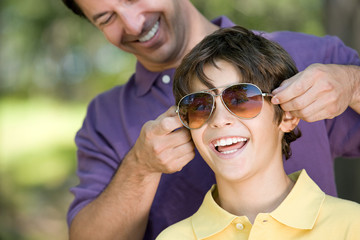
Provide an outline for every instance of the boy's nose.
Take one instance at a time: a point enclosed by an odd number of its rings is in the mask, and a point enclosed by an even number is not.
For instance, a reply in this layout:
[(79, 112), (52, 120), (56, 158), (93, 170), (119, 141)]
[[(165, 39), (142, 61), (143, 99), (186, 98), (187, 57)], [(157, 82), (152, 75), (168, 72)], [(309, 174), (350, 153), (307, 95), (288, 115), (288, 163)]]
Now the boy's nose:
[(233, 124), (235, 120), (235, 116), (229, 112), (229, 111), (224, 105), (220, 98), (221, 97), (216, 97), (215, 100), (215, 107), (212, 114), (211, 118), (209, 119), (210, 123), (209, 123), (211, 127), (215, 128), (219, 128), (232, 125)]

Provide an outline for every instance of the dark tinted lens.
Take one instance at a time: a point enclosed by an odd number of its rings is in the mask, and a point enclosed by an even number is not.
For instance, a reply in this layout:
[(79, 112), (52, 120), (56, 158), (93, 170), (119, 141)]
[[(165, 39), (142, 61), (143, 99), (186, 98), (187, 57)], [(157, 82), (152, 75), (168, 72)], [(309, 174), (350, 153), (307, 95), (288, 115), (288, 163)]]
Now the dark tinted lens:
[(213, 105), (213, 98), (210, 94), (206, 93), (195, 93), (185, 97), (180, 101), (179, 106), (179, 115), (181, 120), (184, 125), (190, 128), (199, 128), (207, 121), (211, 114)]
[(262, 97), (260, 89), (253, 85), (247, 84), (240, 84), (229, 87), (222, 92), (222, 98), (225, 104), (229, 109), (232, 112), (236, 115), (242, 118), (252, 118), (256, 116), (260, 113), (262, 106)]

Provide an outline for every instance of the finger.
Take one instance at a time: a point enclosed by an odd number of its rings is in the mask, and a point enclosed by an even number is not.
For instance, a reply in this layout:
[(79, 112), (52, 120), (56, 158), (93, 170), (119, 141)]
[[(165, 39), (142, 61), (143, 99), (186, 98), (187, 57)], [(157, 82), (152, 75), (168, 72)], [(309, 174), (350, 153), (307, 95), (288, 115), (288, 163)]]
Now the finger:
[(296, 111), (300, 111), (308, 107), (316, 101), (318, 97), (318, 93), (314, 88), (310, 88), (310, 89), (302, 94), (297, 96), (292, 99), (281, 104), (280, 103), (281, 108), (285, 111), (291, 112)]
[(271, 100), (273, 104), (282, 104), (292, 100), (292, 99), (297, 97), (305, 93), (311, 86), (310, 82), (312, 82), (305, 78), (303, 73), (299, 73), (294, 76), (284, 81), (284, 82), (280, 87), (276, 89), (272, 92), (274, 95)]
[(180, 145), (179, 145), (168, 147), (164, 149), (153, 159), (157, 159), (154, 166), (162, 172), (167, 172), (165, 173), (173, 172), (181, 170), (182, 167), (194, 158), (195, 153), (194, 149), (195, 149), (194, 143), (191, 141), (189, 141)]
[(195, 152), (193, 151), (188, 153), (187, 153), (180, 156), (177, 161), (176, 164), (177, 162), (177, 171), (181, 171), (187, 164), (193, 160), (195, 156)]
[(327, 105), (334, 105), (330, 103), (329, 103), (328, 99), (326, 95), (323, 95), (319, 97), (313, 99), (315, 100), (305, 107), (302, 108), (291, 112), (294, 116), (298, 117), (303, 120), (308, 122), (312, 122), (320, 120), (327, 118), (332, 118), (331, 114), (332, 113), (328, 111), (334, 107), (330, 106)]
[[(175, 154), (173, 155), (177, 155), (176, 159), (180, 159), (183, 156), (188, 155), (193, 155), (190, 159), (186, 160), (189, 161), (194, 157), (195, 153), (195, 146), (193, 142), (191, 141), (187, 142), (187, 143), (176, 146), (173, 150)], [(186, 157), (188, 158), (190, 156)]]
[(317, 121), (325, 119), (331, 119), (339, 115), (345, 111), (347, 107), (342, 107), (341, 103), (339, 106), (337, 99), (326, 94), (323, 94), (323, 95), (319, 97), (311, 104), (305, 108), (295, 112), (292, 112), (292, 114), (296, 114), (296, 116), (306, 121), (311, 122)]
[(284, 113), (284, 118), (287, 120), (293, 119), (294, 115), (290, 112), (286, 111)]
[(175, 111), (175, 106), (172, 106), (164, 113), (159, 116), (156, 120), (152, 122), (152, 126), (151, 129), (155, 135), (165, 135), (170, 133), (177, 129), (182, 127), (182, 124)]
[(316, 107), (309, 107), (309, 108), (299, 111), (295, 111), (291, 112), (292, 115), (297, 117), (307, 122), (314, 122), (325, 119), (327, 115), (326, 111), (323, 109), (319, 110), (321, 111), (315, 111)]
[(174, 149), (182, 145), (184, 145), (192, 142), (191, 136), (189, 130), (188, 130), (184, 128), (178, 130), (160, 138), (157, 138), (157, 142), (156, 145), (162, 147), (159, 147), (159, 150), (162, 151), (166, 149)]
[(176, 106), (171, 106), (171, 107), (167, 109), (164, 113), (160, 115), (157, 119), (168, 117), (178, 116), (177, 115), (176, 110)]
[(177, 116), (176, 110), (176, 106), (171, 106), (166, 112), (166, 114), (170, 114), (167, 116)]
[(157, 121), (155, 126), (154, 127), (154, 133), (160, 135), (166, 135), (177, 131), (174, 130), (177, 130), (183, 126), (181, 122), (177, 116), (170, 116), (172, 117), (168, 117), (158, 120), (160, 121)]
[(169, 159), (171, 158), (165, 167), (167, 173), (172, 173), (177, 171), (181, 171), (183, 167), (189, 163), (195, 156), (195, 150), (194, 152), (195, 147), (193, 143), (189, 141), (189, 143), (181, 145), (175, 148), (168, 152), (170, 156), (169, 155)]
[(168, 135), (171, 135), (171, 140), (173, 140), (176, 144), (174, 145), (181, 145), (187, 142), (192, 141), (191, 135), (189, 130), (185, 128), (182, 128)]

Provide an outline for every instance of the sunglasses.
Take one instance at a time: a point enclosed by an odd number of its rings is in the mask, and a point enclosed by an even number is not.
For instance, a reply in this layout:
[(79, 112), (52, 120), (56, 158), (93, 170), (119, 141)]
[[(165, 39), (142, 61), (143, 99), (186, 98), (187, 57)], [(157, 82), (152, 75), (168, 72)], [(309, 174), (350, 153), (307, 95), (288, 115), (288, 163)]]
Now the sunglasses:
[[(237, 83), (239, 84), (234, 84), (192, 93), (185, 96), (179, 101), (176, 111), (183, 125), (189, 129), (197, 129), (203, 126), (210, 118), (215, 107), (215, 97), (220, 96), (223, 104), (230, 113), (242, 119), (250, 119), (256, 117), (261, 111), (263, 105), (264, 97), (272, 97), (273, 95), (269, 93), (263, 93), (256, 85), (249, 83)], [(224, 88), (220, 94), (212, 94), (213, 91), (220, 88)]]

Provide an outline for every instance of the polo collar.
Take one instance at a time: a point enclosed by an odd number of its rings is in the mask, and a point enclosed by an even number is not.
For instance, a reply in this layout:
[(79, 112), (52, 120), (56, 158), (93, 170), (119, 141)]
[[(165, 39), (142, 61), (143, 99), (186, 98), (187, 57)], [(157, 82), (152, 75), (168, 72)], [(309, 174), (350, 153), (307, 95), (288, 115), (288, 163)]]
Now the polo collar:
[(325, 194), (308, 175), (306, 171), (302, 170), (289, 175), (292, 180), (296, 182), (293, 188), (278, 208), (273, 211), (270, 215), (278, 221), (288, 226), (293, 228), (304, 229), (312, 229), (317, 219), (322, 205), (325, 198)]
[[(292, 190), (278, 208), (273, 211), (269, 215), (278, 221), (290, 227), (300, 229), (312, 229), (318, 216), (323, 202), (325, 198), (325, 194), (313, 181), (307, 174), (305, 170), (302, 170), (289, 175), (292, 180), (296, 182)], [(214, 184), (211, 189), (205, 196), (203, 203), (195, 214), (191, 218), (193, 229), (198, 239), (203, 239), (211, 236), (221, 231), (231, 224), (235, 219), (240, 218), (248, 219), (244, 216), (239, 217), (229, 213), (220, 207), (215, 201), (212, 195), (216, 188)]]
[(216, 185), (213, 185), (211, 189), (205, 196), (203, 203), (200, 207), (198, 211), (191, 217), (192, 221), (193, 229), (198, 239), (202, 239), (208, 237), (217, 233), (224, 229), (234, 220), (238, 217), (229, 213), (220, 207), (215, 201), (212, 195), (216, 188)]
[(135, 78), (136, 94), (139, 97), (145, 95), (150, 89), (155, 82), (157, 78), (161, 75), (161, 72), (152, 72), (146, 69), (141, 63), (137, 61), (136, 66)]
[[(162, 72), (152, 72), (147, 69), (138, 61), (136, 63), (135, 81), (136, 89), (136, 95), (139, 97), (145, 95), (151, 88), (155, 82), (160, 76), (164, 75), (168, 75), (172, 77), (174, 72), (174, 69), (169, 69)], [(220, 26), (221, 28), (234, 26), (235, 24), (231, 22), (231, 20), (224, 16), (221, 16), (211, 21), (216, 25)]]

